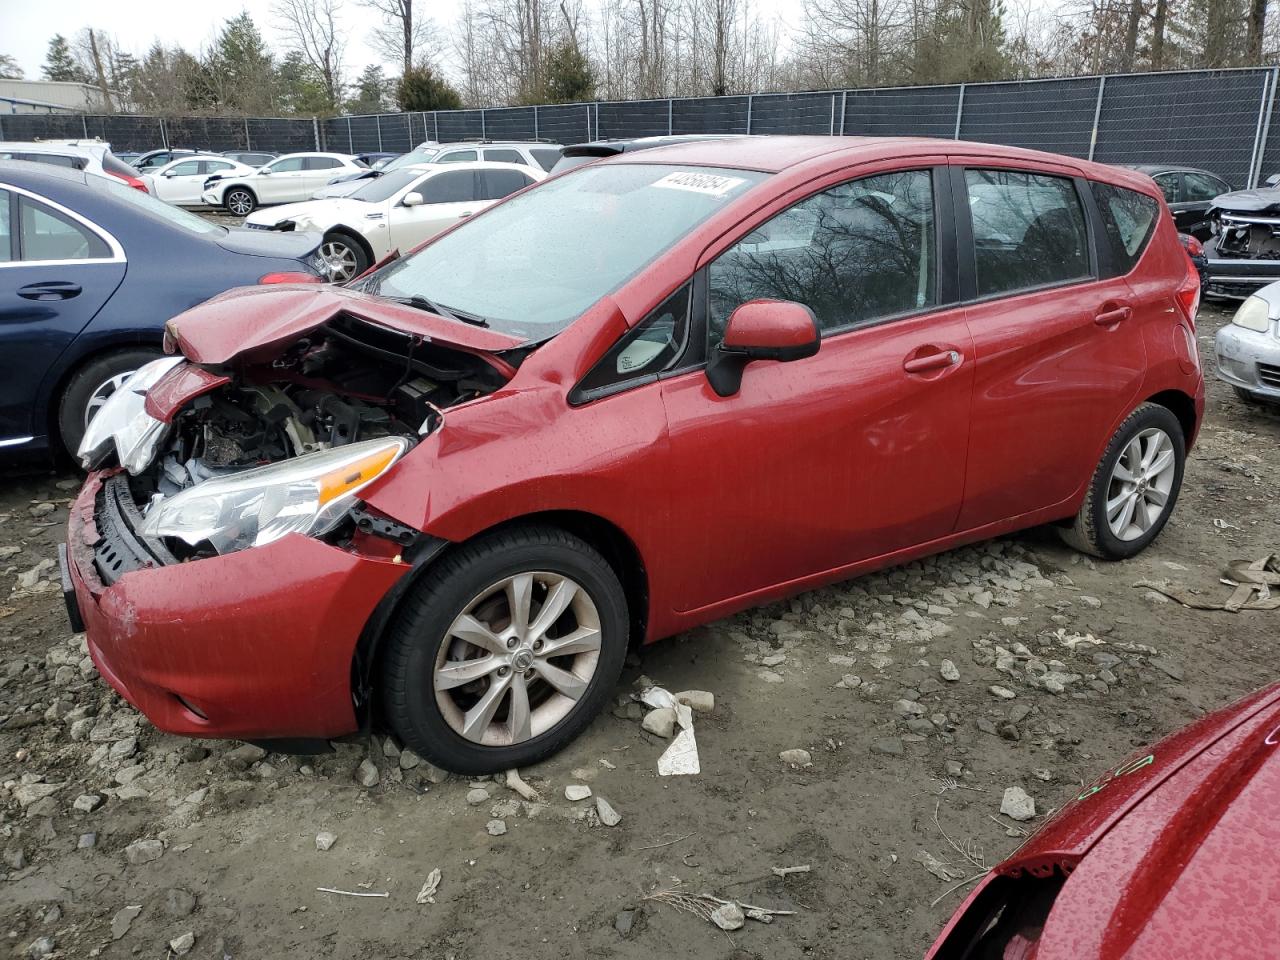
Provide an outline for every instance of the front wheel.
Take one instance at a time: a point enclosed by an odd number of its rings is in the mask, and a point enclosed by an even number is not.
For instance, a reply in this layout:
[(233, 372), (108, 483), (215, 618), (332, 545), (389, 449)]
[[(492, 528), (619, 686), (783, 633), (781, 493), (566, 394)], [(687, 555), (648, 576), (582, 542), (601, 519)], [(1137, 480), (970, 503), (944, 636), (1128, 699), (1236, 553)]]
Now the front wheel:
[(329, 234), (324, 237), (319, 251), (324, 265), (325, 279), (330, 282), (344, 283), (353, 279), (365, 271), (369, 265), (369, 259), (360, 245), (349, 237), (339, 234)]
[(607, 701), (621, 671), (627, 645), (629, 620), (625, 595), (616, 574), (600, 554), (587, 543), (556, 528), (527, 527), (481, 537), (445, 557), (414, 586), (388, 634), (380, 684), (388, 722), (405, 744), (431, 763), (462, 775), (489, 774), (535, 763), (560, 750), (587, 726)]
[(234, 215), (242, 217), (248, 216), (257, 207), (257, 199), (251, 191), (243, 188), (233, 188), (224, 195), (224, 205), (227, 210)]
[(1167, 408), (1147, 402), (1136, 409), (1118, 428), (1092, 477), (1085, 499), (1071, 526), (1061, 530), (1064, 541), (1079, 550), (1106, 559), (1127, 559), (1142, 551), (1159, 535), (1174, 508), (1181, 486), (1185, 462), (1185, 438), (1180, 422)]

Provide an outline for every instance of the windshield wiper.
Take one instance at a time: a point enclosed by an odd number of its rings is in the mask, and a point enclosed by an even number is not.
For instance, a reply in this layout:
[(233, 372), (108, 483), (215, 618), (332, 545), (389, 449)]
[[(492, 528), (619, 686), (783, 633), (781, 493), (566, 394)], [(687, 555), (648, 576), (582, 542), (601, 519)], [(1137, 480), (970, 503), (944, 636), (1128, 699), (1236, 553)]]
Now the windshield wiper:
[(418, 294), (406, 297), (400, 297), (388, 296), (387, 299), (427, 311), (436, 313), (443, 317), (459, 322), (482, 327), (489, 327), (488, 322), (484, 318), (454, 312)]

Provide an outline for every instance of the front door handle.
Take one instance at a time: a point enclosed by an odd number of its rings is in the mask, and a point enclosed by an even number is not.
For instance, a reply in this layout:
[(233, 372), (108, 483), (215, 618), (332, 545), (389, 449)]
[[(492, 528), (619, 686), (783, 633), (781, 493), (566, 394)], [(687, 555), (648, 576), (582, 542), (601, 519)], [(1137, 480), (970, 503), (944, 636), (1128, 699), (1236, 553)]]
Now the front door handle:
[(1094, 322), (1100, 326), (1113, 326), (1127, 320), (1131, 316), (1132, 312), (1131, 308), (1127, 306), (1123, 306), (1099, 312), (1095, 317)]
[(924, 373), (949, 367), (960, 363), (962, 358), (960, 353), (955, 350), (949, 350), (918, 357), (912, 357), (905, 360), (902, 368), (909, 373)]
[(34, 283), (18, 289), (17, 294), (26, 299), (38, 301), (56, 301), (74, 298), (82, 292), (81, 286), (72, 282), (49, 281), (50, 282)]

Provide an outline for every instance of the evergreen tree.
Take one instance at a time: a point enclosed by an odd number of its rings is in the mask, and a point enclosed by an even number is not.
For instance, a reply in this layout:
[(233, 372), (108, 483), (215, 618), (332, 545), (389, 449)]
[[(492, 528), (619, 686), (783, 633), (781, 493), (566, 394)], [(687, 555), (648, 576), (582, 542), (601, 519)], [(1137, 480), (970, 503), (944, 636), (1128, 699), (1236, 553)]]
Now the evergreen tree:
[(595, 79), (591, 64), (581, 50), (570, 39), (565, 39), (550, 46), (545, 54), (542, 73), (542, 88), (537, 100), (544, 103), (574, 103), (594, 99)]
[(226, 21), (217, 35), (204, 63), (204, 72), (213, 101), (224, 111), (242, 113), (264, 113), (272, 111), (275, 105), (275, 71), (272, 57), (253, 20), (246, 11)]
[(71, 81), (85, 83), (89, 82), (89, 75), (76, 60), (66, 37), (57, 33), (49, 42), (43, 74), (45, 79), (51, 81)]
[(409, 111), (426, 111), (459, 109), (463, 105), (459, 93), (433, 71), (429, 66), (421, 65), (406, 72), (399, 80), (397, 86), (397, 99), (402, 110)]
[(5, 79), (23, 79), (24, 74), (14, 58), (10, 55), (4, 54), (0, 54), (0, 78)]
[(345, 112), (355, 114), (369, 114), (382, 112), (386, 107), (386, 97), (388, 84), (379, 65), (370, 64), (361, 73), (355, 82), (354, 96), (345, 103)]
[(276, 74), (276, 84), (280, 109), (288, 115), (317, 115), (329, 112), (329, 104), (322, 76), (304, 57), (301, 51), (290, 52), (281, 63)]

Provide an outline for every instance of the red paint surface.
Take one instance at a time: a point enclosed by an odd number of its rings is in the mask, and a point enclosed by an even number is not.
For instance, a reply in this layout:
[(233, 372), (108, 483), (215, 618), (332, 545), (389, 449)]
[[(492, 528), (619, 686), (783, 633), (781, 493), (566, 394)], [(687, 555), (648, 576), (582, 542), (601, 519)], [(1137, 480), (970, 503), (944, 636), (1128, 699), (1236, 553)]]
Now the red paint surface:
[[(72, 506), (67, 538), (71, 572), (92, 658), (109, 683), (163, 731), (184, 735), (253, 738), (342, 735), (356, 729), (350, 686), (350, 669), (357, 638), (377, 602), (408, 568), (403, 564), (359, 556), (295, 534), (265, 546), (227, 556), (130, 573), (105, 589), (92, 564), (92, 545), (97, 539), (92, 506), (103, 475), (93, 473)], [(197, 706), (207, 721), (182, 707), (178, 695)]]
[[(1086, 176), (1162, 197), (1150, 179), (1125, 170), (1008, 148), (914, 140), (787, 137), (660, 148), (604, 162), (740, 165), (778, 172), (706, 221), (525, 360), (500, 391), (445, 411), (442, 424), (363, 494), (372, 508), (435, 537), (459, 543), (504, 522), (552, 511), (585, 514), (611, 525), (637, 549), (647, 587), (646, 640), (655, 640), (761, 602), (990, 536), (1074, 515), (1110, 434), (1140, 401), (1167, 392), (1203, 410), (1203, 379), (1174, 349), (1176, 326), (1186, 320), (1174, 304), (1187, 259), (1166, 216), (1138, 267), (1130, 276), (971, 304), (826, 336), (816, 356), (788, 363), (752, 361), (735, 396), (718, 397), (697, 369), (573, 407), (568, 400), (574, 385), (625, 332), (724, 250), (794, 202), (848, 179), (904, 168), (964, 161)], [(322, 700), (325, 729), (350, 724), (350, 650), (360, 626), (398, 573), (387, 565), (293, 536), (271, 547), (128, 576), (87, 607), (91, 641), (109, 660), (129, 659), (136, 685), (208, 681), (232, 713), (237, 682), (250, 706), (202, 731), (207, 735), (282, 724), (273, 734), (301, 733), (308, 696)], [(331, 286), (232, 290), (170, 323), (172, 339), (197, 363), (263, 359), (342, 312), (487, 356), (517, 344), (511, 337)], [(147, 639), (124, 654), (119, 625), (125, 596)], [(168, 658), (183, 657), (178, 668), (149, 667), (147, 657)], [(161, 710), (161, 725), (182, 726)]]
[(819, 336), (816, 320), (811, 310), (793, 302), (760, 299), (741, 304), (733, 313), (727, 323), (723, 340), (724, 346), (729, 349), (802, 347), (813, 343)]
[(173, 367), (147, 391), (144, 402), (145, 411), (155, 419), (168, 423), (172, 418), (187, 402), (230, 382), (230, 377), (213, 373), (191, 363), (182, 363)]
[[(1268, 957), (1280, 938), (1280, 878), (1274, 853), (1280, 848), (1280, 828), (1275, 799), (1280, 793), (1280, 683), (1274, 684), (1227, 708), (1209, 715), (1111, 768), (1073, 799), (994, 873), (1016, 877), (1028, 872), (1040, 875), (1064, 863), (1073, 869), (1056, 899), (1035, 954), (1036, 960), (1130, 960), (1164, 958), (1191, 960)], [(977, 889), (955, 915), (927, 956), (942, 958), (945, 938), (978, 896)]]

